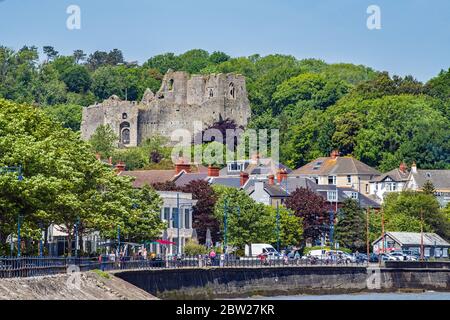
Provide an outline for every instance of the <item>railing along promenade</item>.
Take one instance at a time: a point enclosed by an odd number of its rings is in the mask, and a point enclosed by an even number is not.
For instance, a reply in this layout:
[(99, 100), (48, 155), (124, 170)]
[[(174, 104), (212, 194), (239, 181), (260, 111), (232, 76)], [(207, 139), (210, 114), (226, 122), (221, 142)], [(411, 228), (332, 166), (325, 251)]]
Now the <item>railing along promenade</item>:
[(324, 266), (366, 266), (365, 262), (358, 263), (339, 260), (303, 259), (297, 259), (275, 258), (270, 259), (226, 257), (221, 259), (219, 256), (213, 259), (203, 256), (195, 256), (173, 257), (150, 259), (127, 257), (119, 259), (104, 256), (100, 258), (51, 257), (0, 257), (0, 278), (32, 277), (37, 276), (45, 276), (66, 273), (76, 271), (87, 271), (97, 269), (105, 271), (116, 270), (164, 269), (182, 268), (227, 267), (225, 268), (236, 267), (258, 268), (263, 267)]

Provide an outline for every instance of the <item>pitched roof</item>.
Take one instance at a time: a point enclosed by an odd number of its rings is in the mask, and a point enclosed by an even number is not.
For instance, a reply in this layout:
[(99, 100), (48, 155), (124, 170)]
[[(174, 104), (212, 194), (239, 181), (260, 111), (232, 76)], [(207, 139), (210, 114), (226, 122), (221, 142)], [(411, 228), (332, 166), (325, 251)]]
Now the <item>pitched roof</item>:
[(174, 170), (137, 170), (135, 171), (124, 171), (119, 173), (120, 176), (124, 176), (133, 177), (134, 179), (133, 183), (133, 187), (138, 188), (142, 187), (145, 185), (150, 185), (154, 183), (171, 181), (174, 177)]
[[(306, 188), (322, 196), (326, 200), (328, 191), (335, 191), (337, 186), (331, 185), (318, 185), (311, 179), (303, 177), (289, 177), (288, 179), (283, 181), (281, 184), (269, 185), (266, 179), (249, 179), (243, 189), (249, 194), (253, 193), (255, 182), (262, 181), (265, 183), (264, 188), (269, 195), (273, 197), (285, 197), (299, 188)], [(358, 198), (357, 200), (362, 208), (381, 208), (380, 204), (376, 201), (361, 193), (356, 190), (349, 187), (337, 187), (338, 193), (338, 203), (343, 203), (346, 199), (351, 198), (352, 193), (354, 192), (358, 193)]]
[[(247, 159), (245, 160), (231, 161), (232, 162), (244, 163), (244, 169), (242, 170), (250, 175), (263, 175), (276, 174), (279, 169), (285, 169), (289, 173), (293, 172), (290, 168), (279, 162), (275, 161), (271, 158), (260, 158), (256, 161)], [(228, 171), (228, 166), (226, 166), (220, 170), (220, 176), (228, 176), (233, 175), (235, 176), (241, 173), (237, 171), (231, 172)]]
[(172, 180), (175, 182), (176, 187), (182, 187), (188, 184), (192, 181), (199, 180), (204, 180), (208, 177), (207, 173), (186, 173), (183, 171), (177, 176)]
[(211, 177), (210, 180), (210, 184), (215, 185), (221, 185), (229, 187), (239, 188), (241, 187), (240, 182), (240, 177)]
[(334, 158), (330, 157), (321, 157), (293, 171), (293, 174), (298, 175), (342, 175), (353, 174), (376, 175), (380, 175), (379, 171), (352, 157), (344, 156), (346, 157), (338, 157)]
[(411, 173), (419, 188), (423, 186), (427, 180), (431, 181), (437, 190), (442, 189), (450, 189), (450, 170), (423, 170), (417, 170), (417, 173)]
[(402, 171), (398, 168), (392, 170), (377, 177), (370, 181), (376, 182), (380, 182), (384, 180), (388, 177), (397, 182), (404, 182), (408, 180), (409, 175), (409, 171)]
[[(387, 235), (391, 237), (402, 245), (421, 245), (421, 233), (407, 232), (386, 232), (386, 236)], [(435, 244), (441, 246), (450, 246), (450, 244), (438, 235), (435, 233), (424, 233), (423, 241), (424, 245), (429, 246), (434, 246)], [(378, 242), (381, 238), (380, 236), (374, 243)]]
[(255, 189), (255, 184), (259, 182), (264, 183), (264, 189), (270, 197), (288, 197), (289, 194), (282, 188), (278, 185), (271, 185), (268, 183), (262, 180), (256, 180), (253, 184), (246, 189), (246, 192), (249, 194), (253, 193)]

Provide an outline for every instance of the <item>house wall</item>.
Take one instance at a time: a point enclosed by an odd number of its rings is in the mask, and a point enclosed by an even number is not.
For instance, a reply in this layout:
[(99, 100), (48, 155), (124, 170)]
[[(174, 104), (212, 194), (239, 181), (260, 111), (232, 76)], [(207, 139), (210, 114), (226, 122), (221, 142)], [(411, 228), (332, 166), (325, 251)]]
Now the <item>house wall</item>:
[[(195, 205), (196, 201), (192, 199), (192, 194), (186, 193), (179, 193), (180, 213), (179, 219), (180, 225), (180, 239), (181, 253), (183, 253), (186, 242), (192, 238), (193, 230), (192, 207)], [(167, 236), (167, 240), (177, 243), (178, 231), (174, 222), (174, 220), (177, 208), (177, 192), (158, 192), (163, 201), (160, 214), (161, 219), (167, 223), (168, 227), (166, 230)], [(166, 246), (156, 245), (156, 247), (152, 248), (157, 254), (177, 254), (177, 247), (174, 245), (170, 245)], [(165, 213), (167, 209), (169, 214), (168, 219), (165, 219)], [(186, 216), (189, 223), (189, 225), (185, 224)], [(185, 209), (189, 211), (186, 215)]]
[(264, 189), (264, 183), (262, 182), (255, 182), (255, 185), (254, 190), (250, 196), (253, 200), (259, 203), (262, 203), (266, 205), (271, 205), (271, 199), (269, 195)]
[[(396, 192), (401, 192), (404, 188), (406, 183), (402, 182), (396, 182), (396, 190), (395, 191), (391, 190), (388, 190), (387, 185), (387, 183), (383, 182), (371, 182), (370, 185), (370, 195), (374, 195), (383, 201), (385, 196), (389, 193)], [(396, 181), (389, 181), (391, 182), (395, 182)]]
[[(360, 192), (365, 195), (370, 194), (370, 182), (371, 176), (363, 175), (351, 175), (351, 182), (349, 183), (347, 179), (347, 175), (336, 175), (336, 185), (339, 187), (350, 187)], [(318, 184), (328, 185), (328, 174), (323, 176), (318, 176)], [(358, 181), (358, 177), (360, 177), (359, 183)]]

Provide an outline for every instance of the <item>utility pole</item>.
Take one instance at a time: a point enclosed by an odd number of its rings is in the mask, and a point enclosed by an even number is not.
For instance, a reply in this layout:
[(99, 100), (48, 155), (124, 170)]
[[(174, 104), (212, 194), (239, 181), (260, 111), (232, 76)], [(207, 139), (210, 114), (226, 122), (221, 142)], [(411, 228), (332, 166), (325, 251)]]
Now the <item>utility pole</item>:
[(179, 193), (177, 193), (177, 218), (176, 216), (177, 222), (177, 252), (179, 256), (181, 253), (181, 245), (180, 236), (180, 208)]
[(280, 252), (280, 216), (279, 203), (277, 200), (277, 208), (276, 206), (277, 213), (276, 217), (277, 235), (277, 251)]
[(227, 199), (225, 199), (224, 202), (224, 240), (223, 251), (225, 255), (227, 251), (227, 227), (228, 219), (227, 214), (228, 216), (227, 207)]
[(21, 255), (21, 216), (19, 213), (18, 220), (18, 239), (17, 237), (18, 241), (18, 252), (17, 256), (20, 257)]
[[(385, 249), (385, 234), (384, 217), (384, 211), (382, 206), (381, 210), (382, 220), (381, 219), (382, 229), (382, 236), (381, 240), (382, 244), (382, 249), (381, 253), (384, 253)], [(380, 253), (379, 256), (379, 265), (381, 266), (382, 259)], [(379, 250), (380, 252), (380, 249)]]
[(118, 225), (117, 230), (117, 234), (118, 244), (117, 253), (119, 257), (120, 254), (120, 225)]
[(369, 217), (370, 219), (369, 210), (369, 206), (366, 211), (366, 239), (367, 259), (367, 263), (369, 266), (370, 254), (369, 235)]
[(420, 258), (422, 262), (424, 259), (424, 249), (423, 226), (424, 222), (423, 215), (423, 209), (420, 210), (421, 218), (421, 250), (420, 248), (421, 252)]

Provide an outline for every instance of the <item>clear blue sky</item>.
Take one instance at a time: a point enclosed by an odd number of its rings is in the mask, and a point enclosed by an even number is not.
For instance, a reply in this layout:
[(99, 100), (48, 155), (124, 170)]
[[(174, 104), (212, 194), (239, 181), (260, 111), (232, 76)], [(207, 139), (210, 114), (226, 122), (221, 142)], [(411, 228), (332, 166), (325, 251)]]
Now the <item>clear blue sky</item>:
[[(52, 45), (63, 54), (69, 54), (76, 49), (82, 49), (88, 52), (118, 48), (123, 51), (126, 59), (143, 62), (153, 55), (165, 52), (180, 53), (193, 48), (202, 48), (209, 51), (220, 50), (234, 56), (246, 56), (256, 53), (264, 54), (276, 53), (291, 54), (299, 58), (319, 58), (329, 62), (349, 62), (368, 65), (378, 70), (384, 70), (400, 75), (411, 74), (424, 82), (434, 76), (441, 70), (450, 68), (450, 1), (446, 0), (244, 0), (43, 0), (0, 0), (0, 44), (17, 49), (24, 45)], [(67, 30), (66, 25), (66, 9), (71, 3), (81, 7), (81, 30)], [(381, 8), (382, 30), (368, 30), (366, 26), (367, 6), (375, 4)]]

